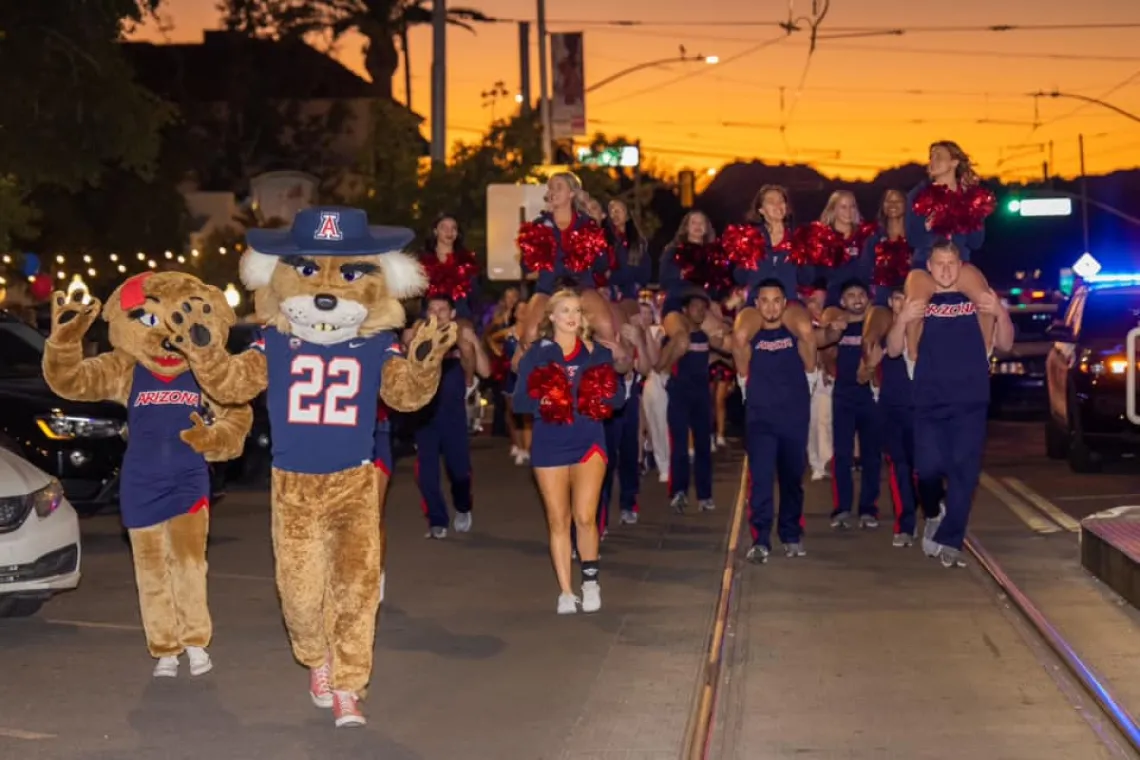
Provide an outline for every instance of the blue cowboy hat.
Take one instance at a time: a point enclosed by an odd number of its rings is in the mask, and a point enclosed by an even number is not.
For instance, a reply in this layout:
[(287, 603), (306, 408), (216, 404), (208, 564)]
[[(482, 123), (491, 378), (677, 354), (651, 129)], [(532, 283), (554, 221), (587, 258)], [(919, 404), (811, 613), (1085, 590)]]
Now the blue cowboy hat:
[(249, 247), (260, 253), (276, 256), (328, 256), (369, 255), (403, 250), (414, 239), (415, 233), (406, 227), (370, 226), (365, 211), (356, 208), (327, 206), (306, 208), (296, 214), (290, 229), (250, 229), (246, 237)]

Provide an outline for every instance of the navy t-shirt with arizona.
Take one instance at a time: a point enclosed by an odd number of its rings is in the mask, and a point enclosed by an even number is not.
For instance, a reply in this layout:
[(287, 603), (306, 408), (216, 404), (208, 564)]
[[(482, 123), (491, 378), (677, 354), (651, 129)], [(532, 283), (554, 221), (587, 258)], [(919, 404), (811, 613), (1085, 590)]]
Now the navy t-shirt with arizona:
[(206, 507), (210, 493), (209, 469), (204, 457), (182, 440), (179, 433), (192, 427), (191, 413), (203, 413), (202, 392), (192, 372), (187, 371), (172, 377), (157, 375), (141, 365), (136, 365), (127, 405), (129, 437), (122, 467), (120, 486), (120, 507), (123, 525), (128, 528), (144, 528), (164, 522), (177, 516)]

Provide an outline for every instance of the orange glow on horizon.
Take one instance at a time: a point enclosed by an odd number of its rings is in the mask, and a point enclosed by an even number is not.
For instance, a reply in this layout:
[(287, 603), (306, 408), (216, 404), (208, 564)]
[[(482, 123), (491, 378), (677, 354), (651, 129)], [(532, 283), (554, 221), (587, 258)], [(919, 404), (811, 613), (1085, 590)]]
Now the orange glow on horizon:
[[(705, 174), (735, 160), (809, 164), (830, 177), (867, 180), (881, 170), (912, 161), (924, 162), (929, 142), (953, 138), (971, 154), (981, 174), (1012, 182), (1040, 179), (1047, 160), (1054, 175), (1070, 177), (1079, 173), (1078, 135), (1084, 133), (1087, 173), (1098, 174), (1140, 166), (1140, 122), (1076, 100), (1031, 97), (1028, 93), (1057, 90), (1105, 99), (1120, 108), (1140, 115), (1140, 57), (1132, 43), (1140, 29), (979, 32), (954, 31), (955, 27), (1005, 24), (1140, 23), (1140, 11), (1124, 12), (1116, 0), (1088, 0), (1079, 6), (1050, 0), (1007, 0), (999, 6), (987, 0), (956, 0), (954, 4), (894, 3), (884, 0), (834, 0), (809, 65), (807, 34), (800, 32), (749, 55), (742, 54), (782, 34), (778, 28), (723, 23), (743, 20), (776, 21), (787, 15), (787, 2), (721, 0), (714, 16), (680, 0), (633, 0), (621, 6), (621, 17), (656, 22), (643, 28), (598, 25), (613, 18), (612, 2), (580, 0), (573, 4), (549, 2), (550, 31), (583, 31), (587, 82), (592, 84), (639, 63), (674, 56), (683, 44), (689, 53), (719, 56), (717, 65), (674, 64), (627, 75), (587, 96), (588, 131), (641, 139), (646, 161), (667, 171), (688, 167)], [(448, 142), (477, 140), (491, 119), (515, 111), (519, 80), (518, 29), (513, 23), (478, 25), (474, 34), (453, 26), (448, 32)], [(161, 12), (170, 27), (170, 41), (199, 41), (204, 29), (218, 26), (214, 0), (165, 0)], [(428, 119), (423, 132), (430, 135), (431, 29), (414, 28), (410, 36), (413, 108)], [(501, 18), (534, 19), (535, 0), (473, 0), (464, 4)], [(349, 34), (337, 44), (335, 56), (363, 75), (362, 37)], [(828, 28), (909, 28), (907, 34), (828, 39)], [(501, 79), (511, 93), (491, 105), (480, 95)], [(531, 24), (532, 97), (538, 98), (537, 48)], [(160, 42), (164, 36), (153, 26), (139, 30), (135, 37)], [(394, 77), (394, 97), (404, 101), (403, 71)], [(799, 15), (810, 12), (810, 2), (796, 0)], [(700, 19), (709, 26), (677, 23)]]

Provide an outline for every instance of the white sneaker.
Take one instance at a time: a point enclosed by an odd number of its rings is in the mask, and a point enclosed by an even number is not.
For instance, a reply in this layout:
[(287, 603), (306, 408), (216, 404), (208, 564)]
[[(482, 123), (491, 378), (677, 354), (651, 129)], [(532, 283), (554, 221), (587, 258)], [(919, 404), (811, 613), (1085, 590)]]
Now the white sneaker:
[(518, 445), (513, 445), (510, 447), (509, 456), (512, 458), (517, 458), (520, 452)]
[(622, 524), (633, 525), (638, 523), (638, 513), (631, 510), (622, 510), (620, 514), (620, 523)]
[(727, 447), (726, 439), (722, 436), (715, 437), (715, 445), (719, 448), (723, 448)]
[(940, 511), (937, 517), (926, 519), (923, 528), (922, 548), (925, 555), (929, 557), (935, 557), (939, 555), (940, 551), (940, 546), (934, 541), (934, 537), (946, 513), (946, 507), (944, 502), (940, 502)]
[(204, 648), (196, 647), (187, 647), (186, 651), (188, 656), (190, 673), (193, 676), (200, 676), (212, 671), (212, 661), (208, 653)]
[(453, 521), (454, 530), (458, 533), (465, 533), (471, 531), (472, 521), (472, 515), (470, 511), (466, 512), (459, 512), (455, 514)]
[(179, 662), (177, 657), (169, 656), (159, 658), (153, 670), (153, 677), (158, 678), (172, 678), (177, 676), (179, 667)]
[(572, 594), (568, 594), (564, 593), (559, 595), (557, 605), (557, 614), (562, 615), (574, 614), (577, 613), (579, 601), (577, 597)]
[(822, 481), (825, 477), (825, 472), (818, 470), (813, 470), (811, 474), (810, 478), (812, 482)]
[(599, 611), (601, 605), (600, 584), (596, 581), (587, 581), (582, 584), (582, 598), (581, 605), (582, 611), (587, 613)]

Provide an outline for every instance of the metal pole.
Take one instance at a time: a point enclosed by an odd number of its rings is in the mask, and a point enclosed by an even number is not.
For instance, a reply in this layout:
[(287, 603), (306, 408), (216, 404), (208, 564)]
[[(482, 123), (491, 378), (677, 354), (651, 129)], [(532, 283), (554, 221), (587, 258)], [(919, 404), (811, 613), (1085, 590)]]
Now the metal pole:
[(635, 144), (638, 151), (638, 162), (635, 168), (634, 181), (634, 217), (641, 228), (641, 180), (642, 176), (641, 167), (641, 144), (639, 139)]
[(1079, 134), (1080, 178), (1082, 208), (1083, 248), (1083, 253), (1088, 253), (1090, 248), (1089, 231), (1089, 208), (1085, 162), (1084, 139), (1083, 134)]
[(531, 93), (529, 40), (530, 36), (530, 22), (519, 22), (519, 45), (520, 79), (521, 113), (527, 115), (531, 113), (532, 108)]
[(434, 0), (432, 21), (433, 31), (432, 93), (431, 119), (432, 123), (431, 156), (433, 163), (444, 163), (446, 159), (446, 39), (447, 9), (446, 0)]
[(552, 149), (552, 117), (549, 93), (548, 70), (549, 64), (547, 46), (548, 39), (547, 34), (545, 0), (537, 0), (537, 25), (540, 87), (540, 109), (542, 125), (541, 129), (542, 135), (543, 161), (545, 165), (553, 164)]

